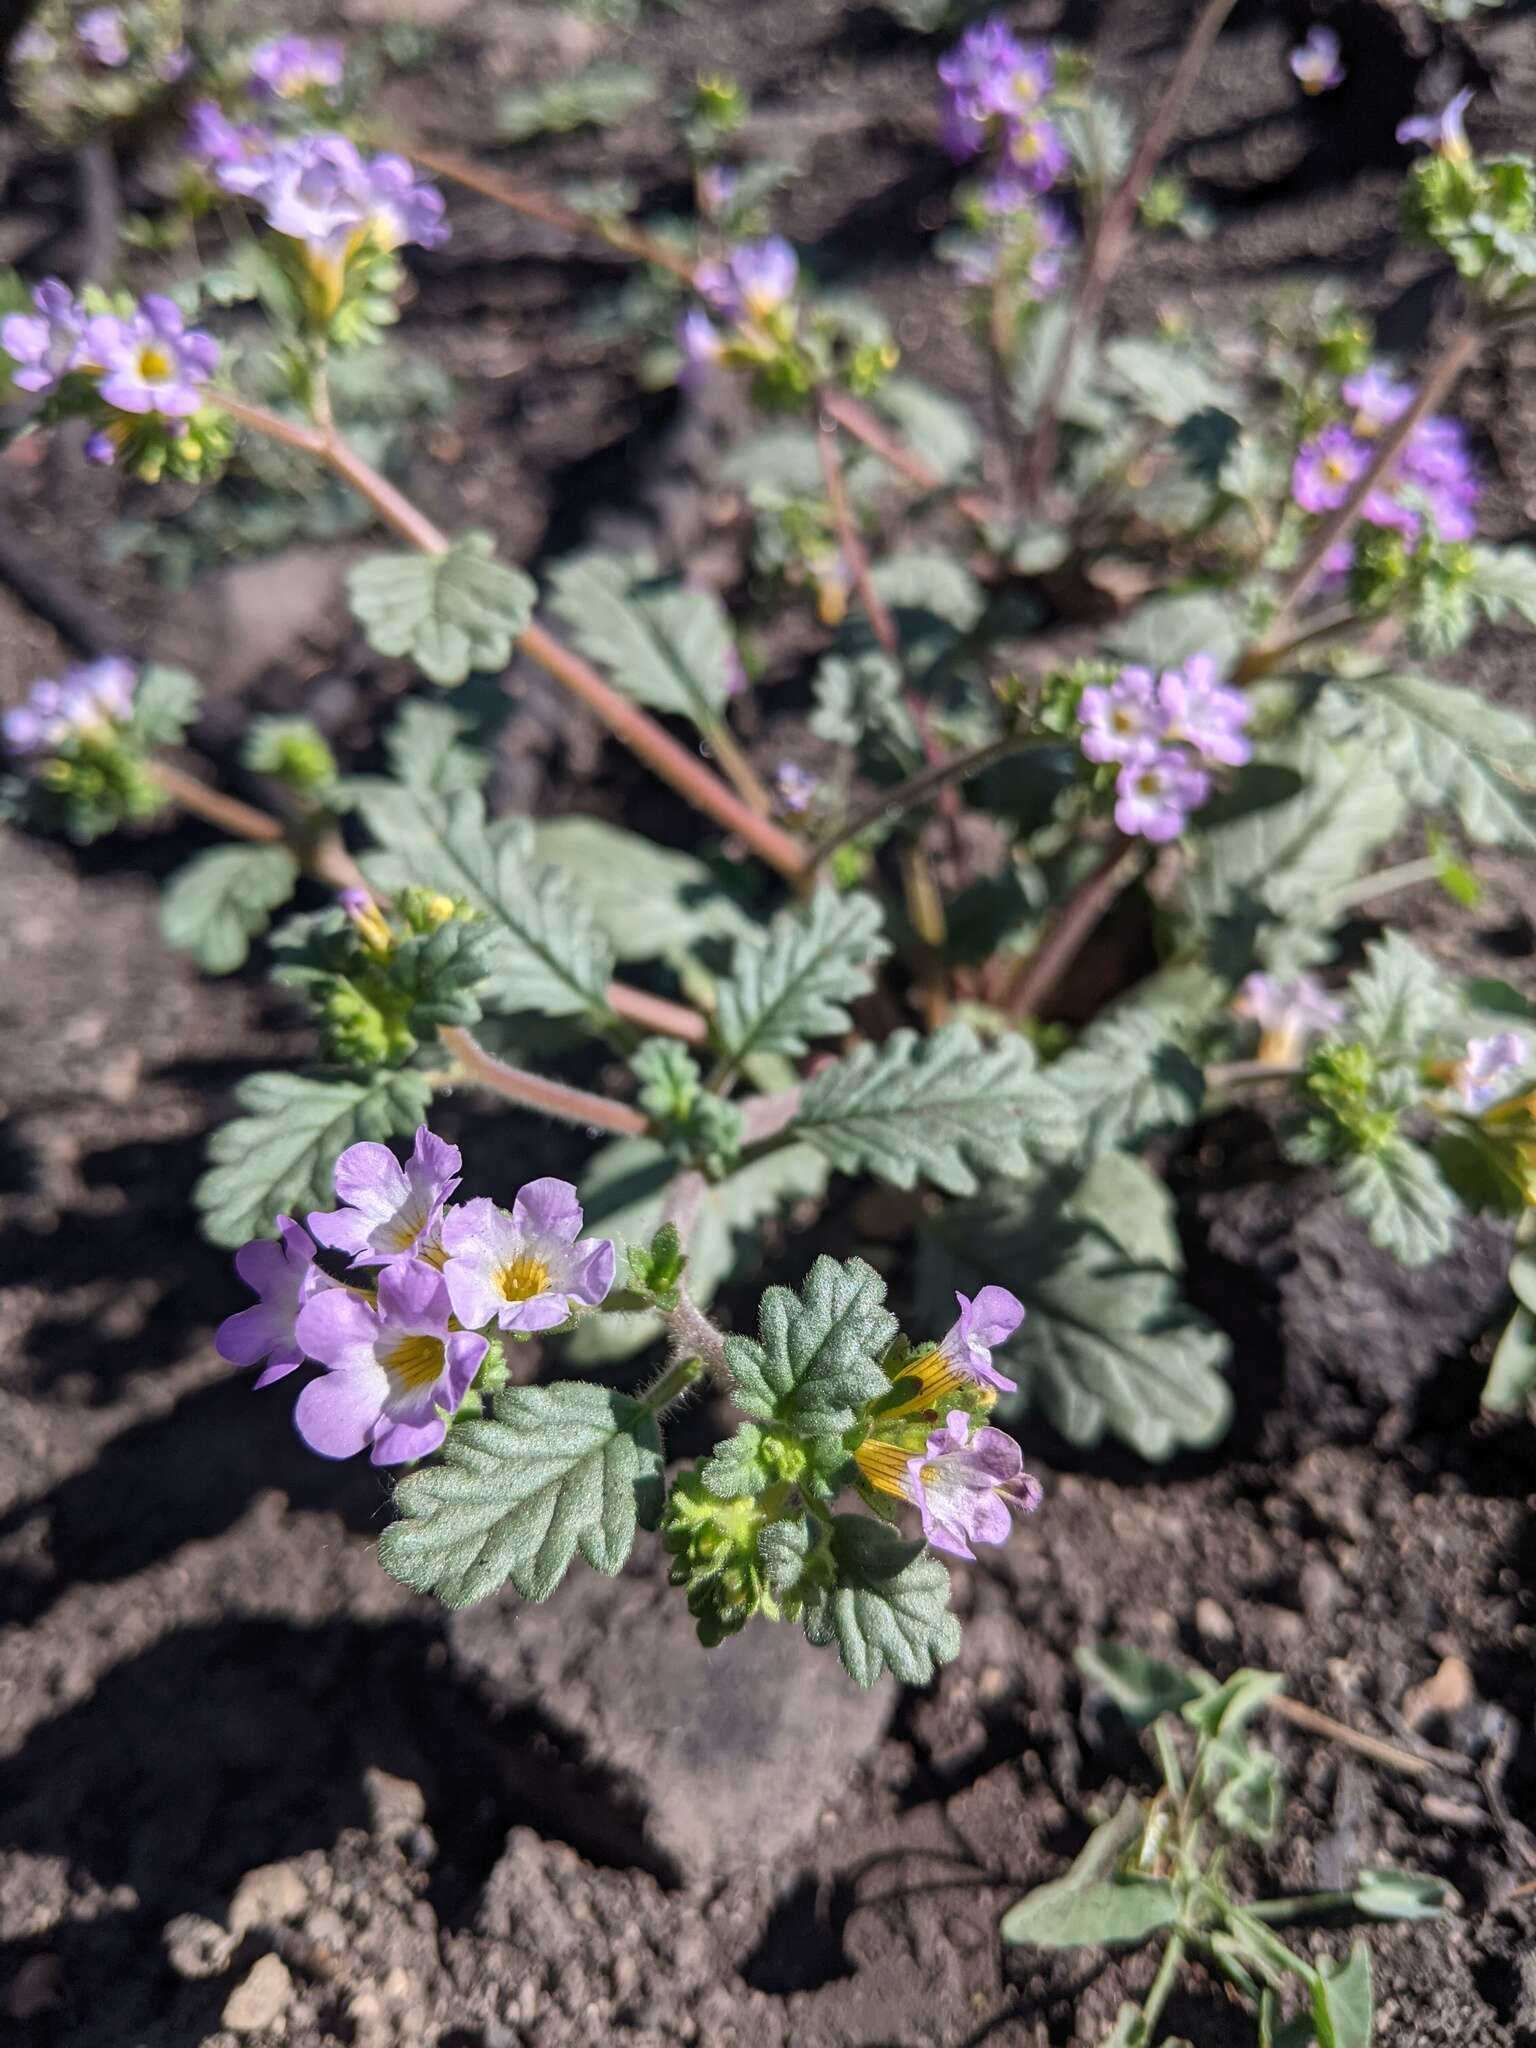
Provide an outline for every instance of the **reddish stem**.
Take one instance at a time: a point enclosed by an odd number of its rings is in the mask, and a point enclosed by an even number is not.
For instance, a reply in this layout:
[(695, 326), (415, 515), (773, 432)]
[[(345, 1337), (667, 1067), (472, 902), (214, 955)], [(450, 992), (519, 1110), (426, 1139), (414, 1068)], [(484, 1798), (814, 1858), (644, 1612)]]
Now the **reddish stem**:
[(441, 1027), (438, 1035), (471, 1080), (537, 1112), (583, 1126), (606, 1130), (621, 1136), (640, 1136), (649, 1132), (649, 1119), (632, 1107), (512, 1066), (489, 1054), (467, 1031), (456, 1027)]
[(1121, 887), (1126, 871), (1140, 851), (1137, 841), (1116, 830), (1098, 863), (1065, 903), (1057, 919), (1034, 952), (1023, 963), (1003, 997), (1001, 1007), (1020, 1020), (1034, 1016), (1077, 957)]

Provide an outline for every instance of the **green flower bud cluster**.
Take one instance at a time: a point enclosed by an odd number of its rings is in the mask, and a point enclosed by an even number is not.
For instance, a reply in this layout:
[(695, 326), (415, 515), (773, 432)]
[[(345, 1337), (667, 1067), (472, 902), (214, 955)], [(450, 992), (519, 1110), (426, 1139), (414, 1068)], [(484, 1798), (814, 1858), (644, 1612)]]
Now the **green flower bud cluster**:
[(60, 830), (77, 843), (88, 843), (130, 822), (147, 818), (164, 808), (167, 799), (148, 762), (127, 730), (103, 730), (64, 741), (48, 759), (40, 763), (29, 784), (29, 808), (40, 827)]
[(1322, 1113), (1314, 1115), (1290, 1138), (1291, 1155), (1306, 1163), (1325, 1163), (1353, 1153), (1381, 1151), (1397, 1134), (1401, 1117), (1413, 1094), (1412, 1077), (1404, 1069), (1384, 1068), (1366, 1045), (1328, 1040), (1315, 1048), (1308, 1058), (1302, 1077), (1302, 1092)]
[(703, 1074), (687, 1048), (677, 1040), (657, 1038), (646, 1041), (631, 1058), (631, 1068), (642, 1084), (638, 1100), (664, 1138), (712, 1178), (725, 1174), (740, 1155), (745, 1122), (740, 1108), (705, 1089)]
[(1528, 156), (1484, 158), (1454, 149), (1443, 149), (1416, 166), (1405, 191), (1405, 224), (1411, 233), (1445, 251), (1484, 306), (1503, 307), (1524, 302), (1536, 281), (1536, 166)]
[(242, 754), (244, 765), (252, 772), (271, 776), (299, 795), (313, 798), (331, 789), (337, 779), (338, 765), (330, 745), (310, 720), (300, 717), (269, 716), (256, 719), (247, 733)]

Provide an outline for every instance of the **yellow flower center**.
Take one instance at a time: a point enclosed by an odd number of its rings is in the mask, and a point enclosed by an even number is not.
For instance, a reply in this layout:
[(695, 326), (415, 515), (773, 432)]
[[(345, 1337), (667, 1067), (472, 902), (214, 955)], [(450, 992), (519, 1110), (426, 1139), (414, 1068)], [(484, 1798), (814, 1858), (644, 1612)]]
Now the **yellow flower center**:
[(443, 1370), (444, 1343), (436, 1337), (415, 1335), (401, 1338), (381, 1361), (399, 1392), (414, 1392), (435, 1382)]
[(138, 371), (143, 380), (150, 383), (167, 381), (173, 373), (174, 365), (171, 358), (164, 348), (156, 344), (148, 344), (140, 349), (138, 356)]
[(1325, 458), (1323, 466), (1325, 474), (1331, 482), (1338, 484), (1348, 483), (1351, 477), (1351, 468), (1347, 459), (1340, 455), (1336, 454)]
[(494, 1283), (503, 1300), (515, 1303), (533, 1299), (547, 1290), (551, 1278), (547, 1262), (530, 1253), (522, 1252), (496, 1272)]
[(384, 1233), (388, 1249), (395, 1251), (405, 1251), (412, 1247), (424, 1226), (426, 1219), (425, 1210), (415, 1201), (407, 1203), (390, 1222)]

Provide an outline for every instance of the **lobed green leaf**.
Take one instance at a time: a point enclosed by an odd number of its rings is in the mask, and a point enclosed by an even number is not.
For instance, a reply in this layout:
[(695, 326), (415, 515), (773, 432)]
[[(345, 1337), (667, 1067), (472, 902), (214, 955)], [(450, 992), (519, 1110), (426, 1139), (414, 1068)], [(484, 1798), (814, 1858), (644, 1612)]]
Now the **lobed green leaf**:
[(880, 1360), (897, 1332), (896, 1318), (883, 1306), (887, 1289), (880, 1275), (858, 1258), (842, 1263), (824, 1255), (816, 1259), (797, 1296), (784, 1287), (770, 1287), (761, 1298), (758, 1340), (733, 1335), (726, 1339), (725, 1352), (738, 1403), (750, 1416), (783, 1423), (808, 1436), (838, 1435), (851, 1427), (860, 1409), (889, 1388)]
[(809, 1038), (843, 1031), (852, 1022), (844, 1004), (870, 991), (874, 968), (890, 949), (882, 929), (884, 915), (874, 898), (857, 892), (841, 896), (824, 888), (803, 908), (781, 913), (759, 942), (737, 946), (732, 976), (720, 985), (716, 1023), (720, 1044), (733, 1063), (763, 1052), (798, 1055), (807, 1051)]
[(299, 878), (299, 863), (291, 851), (280, 845), (233, 845), (210, 849), (194, 857), (169, 882), (162, 897), (159, 912), (161, 932), (168, 946), (191, 955), (206, 972), (216, 975), (234, 972), (248, 957), (251, 940), (266, 929), (275, 910), (288, 900)]
[(835, 1642), (844, 1667), (857, 1684), (868, 1690), (888, 1671), (903, 1685), (926, 1685), (938, 1666), (953, 1660), (960, 1652), (961, 1624), (949, 1610), (950, 1578), (944, 1563), (920, 1544), (907, 1543), (887, 1525), (864, 1515), (839, 1515), (832, 1518), (830, 1544), (836, 1575), (834, 1583), (811, 1600), (803, 1617), (806, 1636), (816, 1645)]
[(514, 643), (529, 624), (538, 592), (525, 574), (495, 560), (493, 537), (480, 531), (461, 534), (442, 555), (391, 553), (368, 557), (351, 570), (347, 583), (352, 610), (375, 650), (387, 656), (410, 658), (430, 680), (445, 687), (462, 684), (472, 672), (501, 670), (510, 662)]

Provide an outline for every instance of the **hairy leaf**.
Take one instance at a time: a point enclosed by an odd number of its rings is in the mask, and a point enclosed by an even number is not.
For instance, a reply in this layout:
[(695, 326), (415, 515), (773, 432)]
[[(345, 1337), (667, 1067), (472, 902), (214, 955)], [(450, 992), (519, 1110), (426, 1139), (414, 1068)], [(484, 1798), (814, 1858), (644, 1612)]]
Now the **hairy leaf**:
[(496, 131), (507, 142), (523, 142), (543, 133), (564, 133), (586, 126), (607, 127), (616, 125), (636, 109), (655, 100), (658, 85), (653, 74), (643, 67), (617, 63), (596, 63), (544, 85), (505, 92), (496, 103)]
[(151, 662), (142, 669), (134, 693), (130, 727), (136, 739), (146, 748), (178, 744), (196, 714), (201, 694), (200, 686), (189, 673), (178, 667)]
[(1339, 1191), (1347, 1209), (1366, 1224), (1371, 1241), (1409, 1266), (1421, 1266), (1447, 1254), (1454, 1245), (1461, 1207), (1427, 1152), (1400, 1135), (1375, 1151), (1356, 1153), (1343, 1162), (1338, 1171)]
[(1116, 1876), (1117, 1865), (1141, 1833), (1146, 1821), (1140, 1801), (1128, 1793), (1114, 1816), (1097, 1827), (1065, 1876), (1032, 1891), (1003, 1917), (1000, 1930), (1004, 1943), (1056, 1949), (1094, 1945), (1137, 1945), (1177, 1919), (1177, 1903), (1171, 1887), (1163, 1881)]
[(464, 743), (469, 722), (448, 705), (418, 697), (403, 700), (382, 742), (394, 779), (412, 788), (441, 795), (481, 786), (489, 770), (489, 759), (482, 751)]
[(759, 928), (698, 857), (658, 846), (641, 835), (591, 817), (568, 816), (538, 823), (533, 834), (539, 859), (555, 871), (594, 918), (620, 960), (682, 958), (703, 940), (754, 936)]
[(251, 1236), (270, 1234), (278, 1213), (301, 1215), (310, 1208), (332, 1205), (332, 1170), (339, 1153), (354, 1142), (384, 1140), (409, 1133), (425, 1118), (431, 1092), (422, 1074), (392, 1070), (364, 1080), (324, 1079), (280, 1071), (249, 1076), (235, 1092), (242, 1115), (213, 1133), (208, 1149), (209, 1165), (193, 1191), (207, 1237), (216, 1245), (235, 1247)]
[(351, 607), (374, 649), (387, 656), (410, 658), (430, 680), (445, 687), (460, 684), (473, 672), (499, 670), (510, 662), (514, 642), (529, 624), (537, 592), (527, 575), (495, 560), (493, 537), (482, 531), (461, 534), (442, 555), (393, 553), (371, 556), (355, 566), (347, 579)]
[(1089, 1150), (1138, 1145), (1159, 1130), (1188, 1127), (1198, 1117), (1205, 1096), (1202, 1068), (1175, 1042), (1163, 1017), (1130, 1009), (1100, 1020), (1086, 1032), (1078, 1045), (1047, 1068), (1048, 1079), (1065, 1096), (1082, 1122)]
[(552, 607), (569, 626), (580, 652), (609, 671), (619, 690), (653, 709), (687, 718), (705, 732), (721, 722), (727, 700), (733, 643), (729, 622), (717, 598), (707, 592), (646, 577), (633, 560), (602, 553), (569, 558), (554, 569), (550, 581)]
[(1503, 1414), (1520, 1413), (1536, 1395), (1536, 1314), (1521, 1301), (1516, 1307), (1495, 1348), (1482, 1395), (1483, 1406), (1493, 1412)]
[(1350, 978), (1350, 994), (1360, 1037), (1379, 1055), (1419, 1057), (1429, 1036), (1454, 1018), (1458, 1001), (1442, 970), (1400, 933), (1390, 931), (1366, 947), (1366, 968)]
[(912, 377), (900, 375), (887, 378), (879, 387), (876, 402), (880, 411), (893, 422), (903, 443), (947, 483), (955, 481), (977, 460), (978, 440), (970, 414), (954, 400)]
[(235, 845), (211, 849), (196, 856), (173, 876), (160, 901), (160, 932), (171, 947), (191, 955), (206, 972), (217, 975), (233, 972), (247, 960), (251, 940), (265, 930), (274, 911), (288, 900), (298, 880), (299, 866), (294, 854), (281, 845)]
[(1021, 1036), (1010, 1036), (986, 1048), (967, 1025), (956, 1023), (925, 1039), (910, 1030), (898, 1030), (881, 1046), (865, 1043), (806, 1083), (794, 1128), (843, 1172), (868, 1171), (898, 1187), (910, 1188), (923, 1178), (953, 1194), (974, 1194), (979, 1174), (1019, 1175), (1029, 1171), (1032, 1147), (1060, 1153), (1074, 1136), (1077, 1120), (1063, 1098), (1037, 1068), (1032, 1050)]
[(1196, 652), (1209, 653), (1221, 668), (1230, 663), (1245, 638), (1245, 621), (1241, 607), (1230, 597), (1207, 590), (1152, 597), (1109, 634), (1109, 650), (1123, 660), (1161, 669), (1180, 665)]
[(1472, 594), (1490, 619), (1497, 623), (1511, 608), (1530, 624), (1536, 624), (1536, 550), (1523, 546), (1490, 547), (1476, 545), (1472, 550), (1472, 573), (1469, 580)]
[(607, 1017), (606, 986), (613, 968), (613, 950), (586, 910), (530, 859), (528, 828), (517, 821), (487, 822), (480, 792), (462, 789), (443, 796), (385, 785), (361, 793), (358, 806), (383, 851), (366, 856), (362, 864), (370, 882), (389, 892), (413, 883), (465, 901), (484, 916), (497, 938), (497, 964), (484, 996), (486, 1008), (559, 1017), (585, 1014), (597, 1020)]
[(1206, 368), (1187, 340), (1174, 341), (1147, 334), (1127, 334), (1107, 344), (1102, 357), (1109, 382), (1125, 391), (1144, 415), (1171, 428), (1201, 413), (1215, 411), (1230, 419), (1239, 402), (1231, 389)]
[(860, 653), (831, 653), (819, 663), (813, 681), (815, 704), (810, 720), (811, 729), (818, 737), (861, 750), (873, 772), (886, 775), (910, 772), (922, 759), (921, 744), (904, 699), (900, 669), (887, 653), (872, 647)]
[(662, 1442), (655, 1420), (641, 1404), (611, 1390), (579, 1382), (562, 1382), (546, 1387), (513, 1387), (494, 1397), (495, 1419), (462, 1421), (450, 1431), (439, 1461), (402, 1479), (395, 1496), (402, 1515), (380, 1538), (379, 1560), (393, 1576), (419, 1591), (436, 1593), (449, 1607), (464, 1607), (490, 1595), (510, 1580), (522, 1597), (540, 1602), (554, 1593), (578, 1550), (591, 1566), (613, 1577), (629, 1556), (638, 1523), (654, 1527), (662, 1501)]
[(851, 1426), (859, 1409), (889, 1388), (880, 1362), (898, 1326), (884, 1305), (886, 1286), (880, 1276), (860, 1259), (840, 1263), (824, 1255), (816, 1259), (797, 1296), (785, 1287), (771, 1287), (763, 1295), (758, 1314), (759, 1339), (729, 1336), (724, 1347), (738, 1405), (755, 1418), (782, 1422), (809, 1436), (840, 1434)]
[(1383, 1868), (1362, 1871), (1352, 1890), (1352, 1902), (1360, 1912), (1381, 1920), (1423, 1921), (1441, 1918), (1456, 1901), (1456, 1892), (1442, 1880), (1423, 1874)]
[(720, 986), (716, 1021), (721, 1046), (734, 1063), (759, 1053), (802, 1054), (810, 1038), (846, 1030), (851, 1020), (843, 1004), (868, 992), (873, 984), (872, 970), (889, 951), (879, 904), (862, 892), (840, 896), (824, 888), (802, 909), (780, 913), (761, 942), (737, 947), (732, 977)]
[(1474, 843), (1536, 849), (1536, 730), (1524, 714), (1490, 702), (1483, 693), (1408, 674), (1387, 674), (1349, 685), (1367, 707), (1367, 732), (1379, 742), (1384, 760), (1412, 804), (1453, 811)]
[(902, 1684), (927, 1685), (937, 1666), (952, 1661), (960, 1649), (960, 1624), (948, 1608), (950, 1577), (942, 1561), (919, 1544), (904, 1542), (892, 1528), (865, 1515), (833, 1516), (830, 1544), (837, 1572), (833, 1586), (805, 1609), (804, 1626), (807, 1637), (815, 1644), (836, 1643), (843, 1666), (859, 1686), (870, 1689), (887, 1670)]
[(935, 1322), (950, 1309), (955, 1289), (973, 1295), (987, 1283), (1008, 1286), (1026, 1305), (1026, 1320), (996, 1355), (1018, 1380), (1025, 1401), (1039, 1401), (1056, 1427), (1075, 1444), (1094, 1445), (1108, 1429), (1150, 1460), (1163, 1460), (1182, 1447), (1205, 1447), (1220, 1438), (1230, 1420), (1231, 1396), (1220, 1371), (1229, 1349), (1226, 1337), (1178, 1298), (1176, 1271), (1160, 1259), (1129, 1251), (1103, 1223), (1073, 1212), (1071, 1180), (1055, 1175), (944, 1210), (923, 1240), (920, 1271), (921, 1299)]

